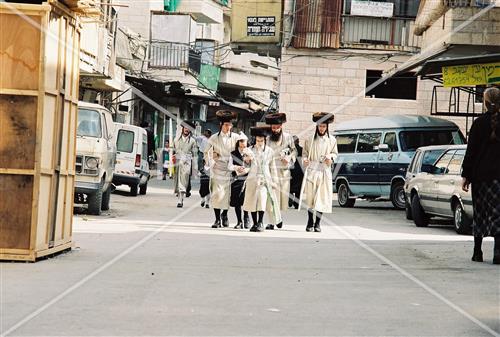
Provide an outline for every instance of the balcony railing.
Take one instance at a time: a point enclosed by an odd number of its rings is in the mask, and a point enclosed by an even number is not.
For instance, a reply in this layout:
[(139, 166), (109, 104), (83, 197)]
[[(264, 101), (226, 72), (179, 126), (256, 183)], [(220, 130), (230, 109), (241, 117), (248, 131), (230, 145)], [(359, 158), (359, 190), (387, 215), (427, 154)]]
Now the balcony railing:
[(390, 50), (399, 50), (418, 51), (421, 44), (421, 37), (413, 35), (414, 27), (414, 20), (403, 18), (385, 18), (344, 15), (342, 18), (342, 25), (341, 46), (345, 48), (368, 48)]
[(187, 45), (168, 42), (151, 42), (150, 49), (149, 66), (150, 68), (169, 69), (181, 69), (188, 70), (196, 74), (200, 73), (202, 53)]

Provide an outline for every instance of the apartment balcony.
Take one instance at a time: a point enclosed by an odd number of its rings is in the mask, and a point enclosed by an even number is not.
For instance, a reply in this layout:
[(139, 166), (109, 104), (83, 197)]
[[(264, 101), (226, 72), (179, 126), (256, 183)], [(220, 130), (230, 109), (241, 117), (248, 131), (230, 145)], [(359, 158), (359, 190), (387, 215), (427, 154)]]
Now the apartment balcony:
[(414, 20), (405, 18), (386, 18), (361, 16), (343, 15), (342, 20), (341, 48), (347, 48), (404, 51), (417, 53), (420, 49), (422, 38), (414, 35)]
[(168, 42), (151, 42), (149, 60), (149, 68), (154, 69), (173, 69), (189, 71), (197, 76), (200, 72), (202, 60), (202, 52), (198, 51), (194, 48), (188, 45)]
[(190, 0), (188, 1), (181, 1), (176, 11), (180, 13), (189, 13), (194, 17), (197, 22), (202, 23), (214, 24), (219, 23), (219, 24), (223, 23), (223, 8), (218, 2), (211, 0)]

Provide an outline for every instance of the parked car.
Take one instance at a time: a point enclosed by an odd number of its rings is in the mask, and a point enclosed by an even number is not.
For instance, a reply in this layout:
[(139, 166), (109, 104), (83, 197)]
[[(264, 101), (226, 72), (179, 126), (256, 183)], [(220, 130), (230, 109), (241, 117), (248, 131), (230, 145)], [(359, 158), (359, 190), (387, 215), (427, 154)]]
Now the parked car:
[(407, 168), (415, 152), (419, 147), (431, 145), (456, 144), (465, 144), (465, 139), (457, 125), (449, 121), (427, 116), (396, 115), (394, 116), (374, 117), (350, 121), (338, 125), (334, 133), (337, 140), (339, 155), (333, 169), (333, 179), (334, 189), (338, 194), (338, 202), (341, 207), (353, 207), (357, 197), (371, 200), (380, 199), (390, 199), (396, 209), (405, 209), (404, 185)]
[(76, 163), (75, 204), (88, 204), (88, 213), (95, 215), (100, 215), (102, 210), (108, 210), (110, 203), (111, 186), (116, 157), (116, 146), (114, 140), (114, 135), (115, 129), (111, 114), (106, 108), (101, 105), (83, 102), (79, 102), (77, 128), (76, 151)]
[[(460, 145), (458, 146), (449, 146), (437, 159), (433, 165), (423, 164), (424, 161), (429, 162), (433, 160), (435, 148), (423, 148), (419, 150), (412, 163), (409, 170), (407, 183), (405, 185), (405, 193), (409, 202), (412, 217), (417, 227), (423, 227), (428, 226), (430, 218), (435, 216), (452, 219), (457, 233), (462, 234), (470, 234), (471, 230), (473, 215), (472, 197), (470, 192), (464, 192), (461, 187), (462, 180), (461, 175), (461, 169), (466, 149), (466, 145)], [(422, 169), (418, 173), (414, 168), (422, 165)], [(426, 161), (426, 157), (432, 157)]]
[(147, 131), (141, 127), (119, 123), (115, 123), (116, 127), (116, 136), (115, 138), (117, 150), (117, 161), (113, 177), (113, 185), (118, 186), (123, 184), (130, 186), (130, 195), (137, 196), (139, 190), (140, 195), (145, 195), (147, 191), (148, 181), (150, 176), (148, 158), (148, 144)]

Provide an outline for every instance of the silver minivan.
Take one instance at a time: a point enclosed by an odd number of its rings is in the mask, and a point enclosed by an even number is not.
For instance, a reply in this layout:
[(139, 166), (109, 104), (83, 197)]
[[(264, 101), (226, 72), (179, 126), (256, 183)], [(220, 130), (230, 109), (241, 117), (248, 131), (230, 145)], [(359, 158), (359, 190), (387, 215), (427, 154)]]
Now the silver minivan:
[(396, 115), (364, 118), (341, 123), (336, 126), (334, 134), (337, 140), (339, 154), (333, 168), (334, 190), (338, 195), (338, 202), (341, 207), (353, 207), (356, 199), (361, 198), (371, 200), (391, 200), (395, 208), (405, 209), (405, 202), (404, 185), (407, 168), (417, 149), (424, 146), (450, 144), (464, 144), (465, 140), (458, 126), (450, 121), (429, 116), (409, 115)]
[(438, 146), (420, 148), (417, 152), (409, 167), (405, 187), (405, 192), (407, 200), (407, 218), (412, 218), (418, 228), (428, 226), (430, 218), (434, 216), (451, 219), (453, 220), (456, 232), (460, 234), (471, 234), (473, 210), (471, 193), (462, 191), (461, 169), (466, 150), (466, 145)]

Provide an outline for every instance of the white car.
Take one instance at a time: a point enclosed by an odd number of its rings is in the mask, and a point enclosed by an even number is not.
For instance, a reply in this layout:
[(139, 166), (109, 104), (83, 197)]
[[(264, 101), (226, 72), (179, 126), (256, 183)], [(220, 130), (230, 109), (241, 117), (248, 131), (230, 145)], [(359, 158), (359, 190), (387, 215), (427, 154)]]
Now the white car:
[(140, 127), (126, 124), (116, 123), (116, 135), (115, 139), (117, 148), (117, 160), (113, 180), (114, 186), (125, 185), (129, 185), (131, 196), (137, 196), (138, 192), (142, 195), (146, 194), (148, 183), (150, 176), (148, 158), (148, 146), (147, 131)]
[(116, 154), (116, 146), (114, 140), (114, 132), (115, 128), (111, 114), (104, 106), (85, 102), (79, 102), (77, 129), (76, 152), (76, 161), (75, 204), (88, 204), (88, 213), (95, 215), (100, 215), (102, 210), (108, 210), (110, 206), (110, 202), (111, 186), (115, 164)]
[(428, 226), (430, 217), (435, 216), (452, 219), (457, 233), (462, 234), (470, 234), (471, 230), (473, 214), (472, 198), (470, 192), (464, 192), (461, 187), (462, 180), (461, 175), (461, 168), (467, 145), (454, 145), (452, 146), (434, 146), (419, 148), (408, 170), (405, 186), (405, 192), (407, 203), (406, 210), (408, 219), (413, 219), (416, 226), (421, 227)]

